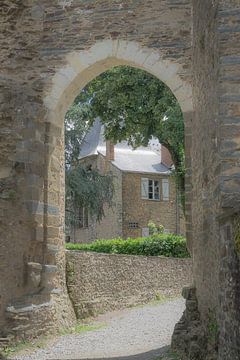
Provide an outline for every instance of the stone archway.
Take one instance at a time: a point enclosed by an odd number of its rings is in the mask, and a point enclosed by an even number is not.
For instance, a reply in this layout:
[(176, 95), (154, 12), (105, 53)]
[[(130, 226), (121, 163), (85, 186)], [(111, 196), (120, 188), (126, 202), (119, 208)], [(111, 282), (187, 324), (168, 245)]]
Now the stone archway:
[[(57, 127), (60, 135), (63, 125), (65, 113), (81, 89), (90, 81), (103, 72), (114, 66), (125, 65), (140, 68), (150, 73), (166, 84), (170, 88), (177, 99), (182, 110), (185, 122), (186, 144), (186, 163), (189, 170), (191, 166), (191, 158), (190, 154), (191, 148), (191, 123), (193, 114), (192, 95), (192, 91), (190, 83), (183, 75), (182, 65), (172, 61), (162, 58), (160, 53), (155, 50), (150, 49), (132, 41), (108, 39), (97, 43), (89, 49), (77, 52), (69, 53), (66, 57), (66, 64), (56, 72), (52, 79), (51, 85), (47, 90), (44, 99), (44, 103), (47, 109), (46, 122), (50, 124), (48, 136), (56, 136), (56, 134), (51, 134), (51, 125), (54, 132)], [(188, 244), (191, 249), (191, 214), (190, 203), (187, 198), (188, 210), (186, 214), (187, 222)], [(187, 176), (186, 182), (190, 184), (190, 177)]]
[[(77, 52), (75, 51), (67, 55), (66, 60), (66, 64), (58, 70), (52, 79), (52, 83), (44, 99), (44, 103), (47, 109), (47, 122), (61, 128), (65, 113), (68, 108), (81, 89), (90, 81), (101, 73), (114, 66), (121, 65), (125, 65), (140, 68), (150, 73), (163, 82), (170, 88), (177, 99), (182, 110), (185, 122), (186, 146), (186, 165), (189, 170), (191, 166), (191, 158), (190, 154), (191, 146), (191, 123), (193, 114), (192, 91), (188, 76), (184, 75), (183, 66), (175, 61), (163, 59), (160, 52), (141, 46), (139, 43), (132, 41), (108, 39), (95, 44), (89, 49)], [(188, 205), (188, 209), (186, 213), (188, 241), (189, 248), (191, 248), (192, 235), (190, 202), (186, 199)], [(190, 176), (186, 175), (186, 182), (190, 184)]]
[[(18, 153), (20, 158), (26, 141), (28, 142), (26, 150), (31, 154), (31, 144), (36, 142), (39, 135), (44, 139), (44, 148), (38, 163), (42, 166), (39, 174), (36, 168), (34, 176), (32, 171), (24, 176), (24, 182), (31, 185), (24, 188), (23, 197), (28, 213), (32, 236), (35, 241), (35, 246), (29, 249), (26, 261), (26, 284), (24, 293), (11, 301), (7, 309), (8, 316), (11, 320), (8, 327), (26, 327), (25, 336), (34, 332), (39, 333), (39, 327), (46, 327), (46, 313), (49, 320), (49, 327), (58, 327), (74, 321), (74, 316), (66, 293), (65, 276), (64, 237), (64, 143), (63, 126), (65, 113), (81, 89), (90, 81), (101, 73), (114, 66), (121, 65), (128, 65), (146, 70), (167, 84), (178, 100), (184, 114), (186, 129), (192, 116), (192, 101), (191, 86), (182, 75), (182, 66), (175, 62), (161, 58), (161, 54), (155, 50), (144, 47), (137, 43), (132, 41), (108, 39), (97, 43), (89, 49), (67, 54), (64, 66), (57, 70), (44, 92), (43, 102), (45, 109), (44, 123), (41, 129), (41, 134), (34, 132), (18, 143)], [(28, 322), (23, 316), (23, 320), (18, 315), (27, 312)], [(29, 189), (36, 189), (34, 195)], [(63, 318), (63, 307), (66, 314)], [(190, 223), (190, 211), (188, 219)]]
[(184, 114), (192, 111), (192, 92), (190, 82), (184, 79), (182, 65), (174, 61), (161, 57), (161, 52), (145, 47), (134, 41), (118, 40), (107, 39), (107, 40), (99, 42), (94, 45), (89, 49), (81, 51), (73, 51), (66, 56), (66, 64), (56, 72), (52, 80), (52, 84), (44, 100), (44, 102), (50, 113), (50, 120), (56, 123), (60, 121), (54, 118), (57, 112), (61, 115), (70, 105), (81, 89), (90, 81), (101, 73), (114, 66), (121, 65), (126, 65), (141, 68), (155, 76), (166, 84), (177, 98)]
[[(166, 82), (178, 99), (184, 113), (185, 121), (186, 148), (192, 151), (187, 156), (186, 187), (189, 195), (186, 206), (189, 245), (193, 249), (194, 271), (200, 313), (204, 323), (204, 333), (209, 334), (207, 325), (213, 317), (219, 328), (215, 335), (220, 360), (239, 360), (239, 325), (240, 321), (239, 300), (239, 197), (239, 55), (237, 22), (239, 13), (239, 1), (160, 0), (119, 1), (67, 1), (19, 2), (13, 5), (3, 0), (2, 13), (3, 44), (1, 55), (1, 121), (0, 216), (1, 241), (0, 258), (0, 328), (3, 335), (10, 332), (30, 336), (75, 320), (65, 291), (63, 237), (63, 141), (62, 126), (64, 113), (79, 89), (99, 73), (113, 65), (126, 64), (143, 68)], [(192, 109), (190, 81), (193, 87), (194, 113)], [(193, 224), (194, 241), (191, 241), (191, 224)]]

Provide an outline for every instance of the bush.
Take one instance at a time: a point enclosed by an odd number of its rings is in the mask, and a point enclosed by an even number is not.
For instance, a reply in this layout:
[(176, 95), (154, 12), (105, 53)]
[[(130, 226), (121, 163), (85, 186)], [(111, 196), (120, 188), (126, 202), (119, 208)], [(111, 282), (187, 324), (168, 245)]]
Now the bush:
[(149, 234), (151, 235), (164, 233), (164, 226), (160, 224), (158, 225), (157, 225), (152, 221), (151, 220), (148, 224)]
[(129, 238), (126, 240), (121, 239), (103, 240), (96, 240), (95, 242), (86, 244), (76, 243), (66, 243), (66, 249), (71, 250), (94, 251), (94, 252), (105, 253), (126, 254), (133, 255), (160, 256), (185, 258), (190, 256), (187, 249), (186, 244), (186, 240), (184, 237), (173, 234), (156, 234), (149, 237), (143, 238)]

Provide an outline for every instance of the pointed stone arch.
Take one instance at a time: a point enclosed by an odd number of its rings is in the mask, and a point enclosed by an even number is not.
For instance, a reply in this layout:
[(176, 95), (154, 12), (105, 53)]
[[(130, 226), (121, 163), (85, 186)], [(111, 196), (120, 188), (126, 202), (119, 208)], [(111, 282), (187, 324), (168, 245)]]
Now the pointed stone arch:
[[(184, 69), (183, 64), (163, 57), (160, 51), (145, 47), (134, 41), (108, 39), (99, 42), (85, 50), (69, 52), (61, 62), (65, 64), (55, 69), (52, 78), (47, 78), (41, 95), (40, 112), (36, 112), (37, 124), (32, 124), (33, 130), (27, 131), (19, 141), (16, 148), (16, 159), (23, 159), (31, 157), (22, 174), (22, 183), (26, 184), (22, 192), (22, 204), (28, 220), (28, 227), (29, 235), (25, 244), (27, 257), (24, 261), (27, 276), (26, 283), (21, 295), (22, 311), (29, 308), (29, 301), (36, 301), (30, 312), (33, 321), (28, 323), (35, 330), (44, 326), (46, 315), (51, 319), (51, 327), (57, 328), (73, 321), (74, 316), (66, 290), (65, 275), (64, 220), (64, 171), (64, 116), (69, 107), (84, 86), (97, 76), (112, 67), (120, 65), (126, 65), (142, 69), (150, 73), (166, 84), (170, 88), (180, 104), (184, 116), (186, 140), (188, 144), (186, 151), (190, 151), (191, 134), (187, 129), (193, 113), (192, 104), (192, 92), (188, 73)], [(11, 300), (11, 306), (7, 308), (18, 325), (21, 321), (15, 320), (15, 299)], [(32, 144), (38, 147), (39, 151), (32, 154)], [(32, 285), (32, 278), (38, 278), (38, 286)], [(191, 224), (190, 213), (189, 209), (187, 223)], [(42, 292), (39, 297), (37, 293), (40, 288)], [(63, 309), (68, 315), (63, 317)], [(42, 303), (46, 305), (46, 309), (42, 307)], [(41, 77), (46, 77), (44, 72)], [(37, 312), (37, 317), (33, 316)]]
[(60, 117), (63, 117), (68, 108), (83, 87), (90, 81), (103, 72), (114, 66), (125, 65), (140, 68), (150, 73), (166, 84), (170, 88), (180, 104), (183, 113), (192, 112), (192, 91), (190, 81), (187, 81), (182, 65), (161, 57), (161, 53), (155, 50), (148, 48), (142, 46), (136, 42), (132, 41), (108, 39), (97, 43), (87, 50), (70, 52), (66, 57), (66, 64), (56, 72), (52, 79), (52, 83), (46, 94), (44, 101), (45, 105), (48, 110), (48, 121), (55, 123), (59, 122)]
[(45, 91), (44, 103), (47, 109), (46, 122), (53, 126), (48, 129), (54, 128), (58, 127), (58, 134), (62, 131), (65, 113), (73, 102), (75, 98), (79, 93), (89, 82), (102, 73), (115, 66), (124, 65), (135, 67), (146, 71), (153, 75), (169, 87), (177, 99), (182, 110), (184, 119), (186, 150), (185, 154), (186, 168), (186, 187), (187, 191), (186, 196), (186, 226), (189, 250), (192, 246), (191, 204), (189, 195), (191, 191), (191, 125), (193, 114), (192, 91), (189, 74), (184, 71), (184, 66), (176, 61), (170, 60), (162, 56), (160, 50), (145, 47), (134, 41), (107, 39), (96, 43), (86, 50), (74, 51), (66, 55), (65, 61), (65, 65), (57, 70), (53, 77), (49, 86)]

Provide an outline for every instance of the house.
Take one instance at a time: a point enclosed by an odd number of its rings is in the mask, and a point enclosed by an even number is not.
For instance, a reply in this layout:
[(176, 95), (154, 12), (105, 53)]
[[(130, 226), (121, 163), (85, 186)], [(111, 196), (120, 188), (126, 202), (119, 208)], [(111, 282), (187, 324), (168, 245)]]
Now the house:
[(177, 197), (175, 182), (171, 171), (173, 163), (170, 154), (166, 148), (159, 143), (157, 139), (152, 139), (149, 143), (148, 147), (140, 147), (134, 150), (126, 141), (114, 145), (109, 141), (105, 141), (104, 136), (104, 128), (98, 119), (85, 137), (80, 154), (80, 161), (88, 167), (96, 168), (103, 174), (110, 171), (113, 175), (114, 187), (114, 196), (112, 208), (105, 207), (105, 216), (101, 222), (97, 223), (94, 219), (89, 217), (88, 213), (82, 208), (79, 209), (79, 219), (78, 226), (74, 228), (71, 234), (71, 241), (82, 242), (90, 242), (96, 239), (109, 239), (119, 237), (123, 238), (144, 236), (148, 235), (148, 226), (149, 221), (163, 225), (166, 232), (180, 233), (184, 233), (184, 221)]

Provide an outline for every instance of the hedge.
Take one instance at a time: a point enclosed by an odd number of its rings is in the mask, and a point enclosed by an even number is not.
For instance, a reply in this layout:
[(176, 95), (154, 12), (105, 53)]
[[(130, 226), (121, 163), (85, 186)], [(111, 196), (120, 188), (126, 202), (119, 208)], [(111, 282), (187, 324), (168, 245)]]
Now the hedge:
[(186, 240), (184, 237), (173, 234), (160, 234), (156, 235), (152, 235), (151, 237), (129, 238), (126, 240), (120, 238), (116, 239), (108, 240), (97, 240), (91, 243), (66, 243), (66, 250), (75, 250), (90, 251), (102, 253), (126, 254), (133, 255), (158, 256), (172, 257), (185, 258), (190, 256), (187, 249), (186, 244)]

